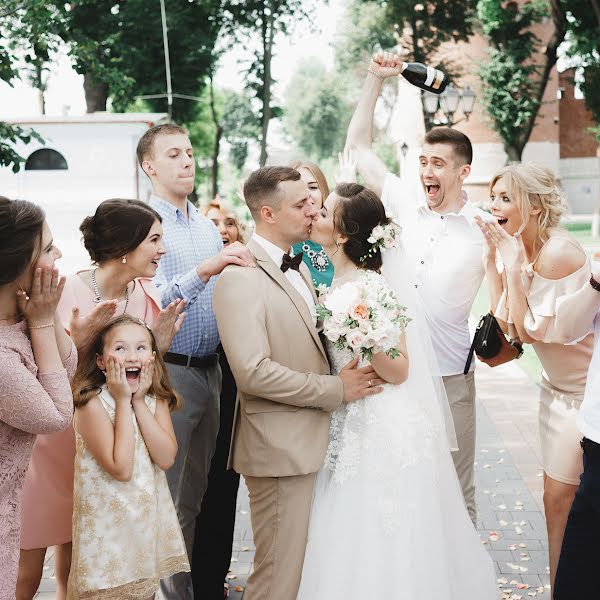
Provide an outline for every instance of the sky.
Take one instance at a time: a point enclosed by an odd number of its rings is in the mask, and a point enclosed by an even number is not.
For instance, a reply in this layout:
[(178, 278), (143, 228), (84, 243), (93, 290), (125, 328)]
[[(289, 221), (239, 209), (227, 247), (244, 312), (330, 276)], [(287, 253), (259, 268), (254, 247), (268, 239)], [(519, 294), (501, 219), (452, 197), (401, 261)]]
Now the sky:
[[(294, 66), (303, 58), (316, 57), (329, 67), (333, 64), (333, 51), (330, 44), (335, 35), (337, 24), (343, 14), (344, 0), (332, 0), (328, 3), (318, 0), (314, 12), (318, 31), (311, 31), (307, 23), (300, 22), (289, 37), (281, 37), (276, 40), (275, 56), (272, 64), (273, 74), (278, 83), (275, 90), (276, 96), (283, 93), (295, 70)], [(71, 67), (69, 58), (63, 49), (51, 69), (46, 96), (46, 114), (51, 115), (82, 115), (86, 109), (83, 87), (83, 77), (74, 72)], [(16, 81), (13, 88), (4, 82), (0, 82), (0, 119), (39, 116), (38, 93), (24, 82)], [(223, 56), (215, 79), (221, 87), (242, 91), (244, 86), (239, 61), (244, 59), (245, 52), (243, 48), (235, 47)]]

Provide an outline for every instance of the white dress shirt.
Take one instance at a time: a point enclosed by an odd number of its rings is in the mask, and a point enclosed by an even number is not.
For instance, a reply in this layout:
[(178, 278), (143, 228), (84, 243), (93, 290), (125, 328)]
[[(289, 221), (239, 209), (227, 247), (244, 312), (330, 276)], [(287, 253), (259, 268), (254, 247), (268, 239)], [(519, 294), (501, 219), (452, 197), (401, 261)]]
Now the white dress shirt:
[[(315, 325), (317, 321), (316, 314), (315, 304), (309, 288), (308, 283), (299, 272), (290, 267), (284, 274), (285, 276), (306, 302)], [(269, 256), (279, 268), (282, 263), (282, 259), (285, 252), (275, 244), (255, 233), (254, 232), (253, 238), (267, 253)]]
[[(579, 410), (577, 421), (577, 428), (585, 437), (595, 442), (600, 444), (600, 313), (597, 313), (594, 322), (594, 349), (588, 372), (584, 398)], [(594, 291), (595, 294), (600, 297), (600, 293)]]
[(442, 376), (463, 373), (471, 343), (468, 325), (468, 320), (473, 302), (482, 282), (485, 272), (483, 261), (484, 238), (474, 219), (477, 214), (488, 221), (489, 215), (476, 207), (466, 199), (463, 208), (457, 213), (438, 214), (428, 207), (423, 194), (408, 189), (402, 180), (388, 172), (384, 181), (382, 199), (387, 213), (402, 229), (401, 235), (410, 258), (414, 262), (416, 270), (414, 285), (422, 301), (430, 331), (434, 350)]

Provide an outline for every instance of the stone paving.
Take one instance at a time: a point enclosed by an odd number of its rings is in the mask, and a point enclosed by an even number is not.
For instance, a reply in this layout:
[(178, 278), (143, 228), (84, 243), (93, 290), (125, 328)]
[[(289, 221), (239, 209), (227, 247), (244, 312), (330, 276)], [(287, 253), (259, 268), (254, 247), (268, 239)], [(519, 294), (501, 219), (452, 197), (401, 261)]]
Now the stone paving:
[[(513, 600), (550, 599), (546, 533), (542, 502), (542, 479), (537, 421), (538, 387), (531, 382), (516, 361), (493, 369), (479, 363), (476, 376), (478, 393), (476, 473), (478, 516), (478, 532), (496, 564), (500, 598)], [(231, 600), (242, 600), (247, 578), (251, 568), (254, 550), (250, 521), (247, 491), (242, 481), (238, 498), (238, 510), (231, 568), (228, 580)], [(55, 599), (52, 575), (52, 555), (49, 551), (42, 585), (36, 599)], [(465, 599), (469, 599), (468, 582), (464, 582)]]

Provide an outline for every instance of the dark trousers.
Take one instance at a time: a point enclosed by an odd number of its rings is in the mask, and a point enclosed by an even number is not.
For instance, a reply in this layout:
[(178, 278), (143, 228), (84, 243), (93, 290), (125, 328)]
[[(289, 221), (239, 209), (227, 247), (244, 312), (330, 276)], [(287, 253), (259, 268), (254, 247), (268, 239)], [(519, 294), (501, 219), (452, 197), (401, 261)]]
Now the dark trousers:
[(590, 599), (599, 597), (598, 585), (600, 558), (600, 445), (584, 437), (583, 443), (583, 460), (584, 470), (580, 478), (580, 485), (573, 502), (567, 522), (554, 587), (554, 600)]
[(224, 353), (220, 347), (220, 364), (223, 376), (220, 400), (220, 426), (215, 449), (208, 477), (208, 487), (203, 500), (200, 514), (197, 518), (191, 566), (191, 573), (195, 600), (222, 600), (225, 579), (230, 566), (235, 522), (237, 495), (239, 484), (239, 475), (227, 467), (237, 390), (235, 382)]

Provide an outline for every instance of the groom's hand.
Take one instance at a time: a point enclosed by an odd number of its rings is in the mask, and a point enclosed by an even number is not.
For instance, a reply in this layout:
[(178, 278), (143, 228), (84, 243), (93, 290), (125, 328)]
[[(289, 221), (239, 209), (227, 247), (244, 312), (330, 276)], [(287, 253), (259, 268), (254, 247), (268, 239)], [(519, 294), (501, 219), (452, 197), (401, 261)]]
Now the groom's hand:
[(358, 357), (351, 361), (340, 371), (339, 375), (343, 383), (344, 396), (343, 401), (349, 402), (382, 392), (383, 388), (379, 386), (386, 382), (381, 379), (370, 365), (361, 368), (357, 368), (358, 362)]

